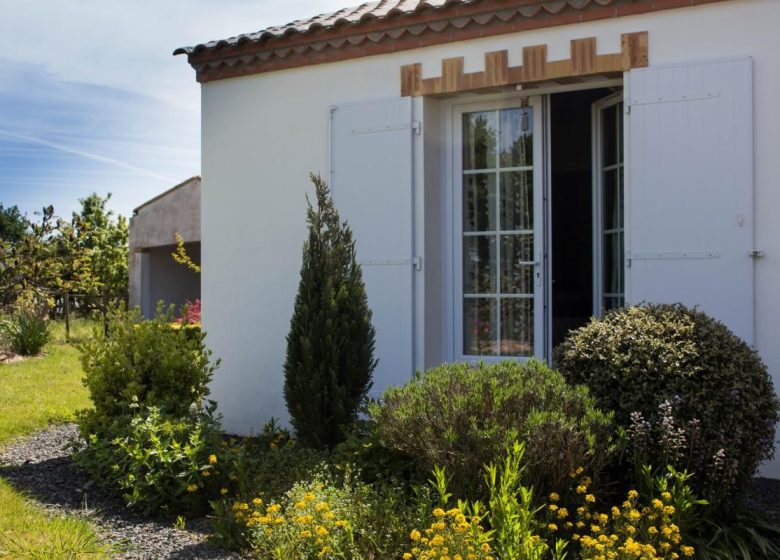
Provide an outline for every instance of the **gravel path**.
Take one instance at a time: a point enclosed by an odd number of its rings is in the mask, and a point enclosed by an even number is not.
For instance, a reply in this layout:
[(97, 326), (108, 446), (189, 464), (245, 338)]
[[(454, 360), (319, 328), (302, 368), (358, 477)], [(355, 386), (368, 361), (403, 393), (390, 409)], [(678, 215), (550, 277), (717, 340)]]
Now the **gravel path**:
[(165, 522), (143, 518), (129, 511), (122, 502), (102, 492), (90, 483), (89, 479), (72, 465), (66, 445), (78, 433), (74, 424), (66, 424), (52, 427), (20, 440), (0, 450), (0, 475), (8, 482), (34, 499), (46, 510), (58, 514), (64, 513), (85, 518), (94, 523), (105, 542), (118, 546), (119, 551), (113, 558), (129, 560), (173, 559), (178, 560), (218, 560), (238, 559), (242, 556), (213, 547), (205, 540), (209, 533), (208, 521), (204, 519), (188, 521), (186, 531), (174, 528), (173, 521)]

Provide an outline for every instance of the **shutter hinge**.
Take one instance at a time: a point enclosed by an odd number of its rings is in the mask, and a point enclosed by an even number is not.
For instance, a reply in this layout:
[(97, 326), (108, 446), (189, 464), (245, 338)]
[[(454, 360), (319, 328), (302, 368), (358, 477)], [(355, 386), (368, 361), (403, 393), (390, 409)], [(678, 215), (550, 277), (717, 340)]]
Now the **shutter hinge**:
[(750, 251), (749, 255), (753, 258), (760, 258), (764, 257), (764, 251), (762, 250), (755, 249)]
[(412, 130), (416, 135), (420, 135), (421, 134), (422, 126), (420, 121), (412, 121), (411, 126)]
[(415, 257), (412, 259), (412, 263), (416, 271), (421, 271), (422, 269), (422, 257)]

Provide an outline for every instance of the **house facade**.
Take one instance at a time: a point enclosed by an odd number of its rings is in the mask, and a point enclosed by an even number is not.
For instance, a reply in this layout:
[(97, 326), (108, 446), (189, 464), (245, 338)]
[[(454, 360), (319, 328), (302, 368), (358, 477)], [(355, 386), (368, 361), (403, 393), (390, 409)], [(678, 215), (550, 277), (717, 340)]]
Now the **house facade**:
[[(309, 170), (320, 173), (331, 185), (337, 207), (353, 228), (377, 332), (374, 396), (418, 370), (448, 361), (551, 356), (552, 348), (573, 328), (609, 308), (646, 301), (699, 305), (757, 348), (780, 387), (780, 298), (775, 291), (780, 284), (780, 157), (780, 112), (775, 108), (780, 82), (776, 53), (780, 51), (780, 1), (766, 0), (392, 0), (372, 3), (280, 27), (184, 49), (202, 85), (202, 317), (210, 346), (223, 363), (211, 387), (229, 431), (250, 432), (271, 417), (286, 418), (282, 394), (285, 341), (298, 282)], [(780, 476), (780, 462), (765, 465), (766, 475)]]

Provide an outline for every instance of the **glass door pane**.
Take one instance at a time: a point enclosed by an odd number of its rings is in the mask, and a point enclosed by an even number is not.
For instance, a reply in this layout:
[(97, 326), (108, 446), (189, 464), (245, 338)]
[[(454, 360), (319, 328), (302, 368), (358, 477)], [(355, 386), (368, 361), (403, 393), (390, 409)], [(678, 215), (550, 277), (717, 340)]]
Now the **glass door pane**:
[(462, 113), (462, 168), (461, 173), (462, 219), (462, 281), (463, 355), (533, 357), (541, 332), (536, 332), (539, 321), (537, 279), (540, 269), (536, 257), (538, 240), (534, 209), (539, 196), (534, 187), (534, 120), (533, 107), (520, 107)]
[(599, 201), (594, 222), (596, 229), (595, 241), (597, 245), (595, 253), (598, 257), (595, 264), (597, 292), (594, 313), (600, 315), (609, 310), (625, 306), (624, 259), (624, 197), (623, 180), (624, 172), (623, 149), (623, 104), (621, 96), (614, 96), (595, 103), (595, 123), (598, 140), (596, 147), (596, 168), (594, 178), (596, 185), (595, 200)]

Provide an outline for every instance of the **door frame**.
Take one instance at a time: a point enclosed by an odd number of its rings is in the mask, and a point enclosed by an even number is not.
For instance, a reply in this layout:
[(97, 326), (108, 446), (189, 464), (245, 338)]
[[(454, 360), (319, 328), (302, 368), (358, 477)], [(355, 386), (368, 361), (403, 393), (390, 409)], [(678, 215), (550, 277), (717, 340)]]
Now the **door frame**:
[[(604, 258), (603, 251), (604, 242), (603, 213), (603, 171), (601, 162), (603, 157), (603, 135), (602, 131), (603, 117), (603, 110), (625, 102), (625, 91), (621, 90), (613, 93), (593, 103), (591, 111), (592, 179), (592, 238), (593, 288), (592, 301), (593, 305), (592, 312), (594, 317), (600, 317), (604, 314), (603, 301)], [(623, 160), (619, 163), (623, 169), (622, 195), (623, 213), (623, 247), (621, 252), (625, 255), (626, 239), (626, 208), (625, 199), (627, 175), (626, 168), (626, 123), (625, 106), (620, 113), (622, 120), (621, 138), (616, 139), (623, 142)], [(624, 305), (626, 300), (626, 263), (624, 259), (623, 270), (623, 289)]]
[[(454, 101), (449, 108), (448, 152), (447, 166), (449, 170), (448, 193), (448, 212), (450, 223), (447, 247), (451, 262), (450, 271), (451, 298), (450, 303), (452, 356), (455, 361), (491, 362), (507, 359), (525, 360), (534, 357), (542, 359), (547, 355), (548, 338), (547, 287), (547, 266), (545, 252), (547, 241), (547, 211), (546, 206), (548, 183), (546, 176), (547, 166), (544, 143), (546, 124), (546, 104), (542, 95), (505, 94), (498, 96), (479, 96)], [(534, 219), (534, 260), (536, 264), (534, 275), (534, 355), (530, 357), (506, 356), (478, 356), (463, 354), (463, 295), (462, 284), (463, 268), (462, 253), (463, 249), (462, 238), (462, 115), (469, 112), (499, 110), (523, 106), (533, 108), (533, 160), (534, 216), (541, 217), (541, 223)]]
[[(442, 346), (442, 357), (447, 361), (470, 359), (462, 354), (462, 346), (457, 345), (458, 340), (462, 343), (462, 323), (456, 322), (456, 315), (462, 316), (461, 302), (458, 298), (458, 283), (463, 281), (456, 275), (457, 262), (461, 257), (455, 253), (454, 243), (460, 234), (461, 215), (456, 213), (455, 203), (462, 204), (455, 195), (460, 186), (454, 160), (461, 157), (459, 149), (461, 139), (455, 137), (456, 118), (454, 112), (460, 107), (471, 107), (479, 108), (500, 103), (505, 107), (515, 106), (525, 98), (535, 97), (542, 111), (534, 123), (544, 123), (538, 143), (543, 150), (541, 167), (543, 174), (540, 184), (543, 188), (544, 248), (543, 263), (544, 313), (544, 346), (537, 358), (552, 363), (552, 257), (550, 203), (551, 195), (551, 174), (550, 95), (558, 93), (620, 86), (625, 100), (629, 97), (627, 73), (620, 77), (576, 84), (543, 86), (526, 92), (519, 88), (515, 91), (494, 93), (468, 93), (458, 94), (443, 100), (439, 108), (441, 127), (441, 162), (444, 212), (442, 217), (444, 258), (443, 263), (443, 284), (444, 294)], [(624, 164), (624, 192), (627, 202), (630, 195), (628, 187), (630, 170), (627, 160)], [(630, 121), (624, 113), (624, 154), (628, 153), (627, 139)], [(627, 273), (625, 279), (626, 298), (630, 290), (630, 279)], [(624, 208), (624, 222), (628, 221), (628, 208)], [(628, 246), (628, 230), (624, 242)]]

